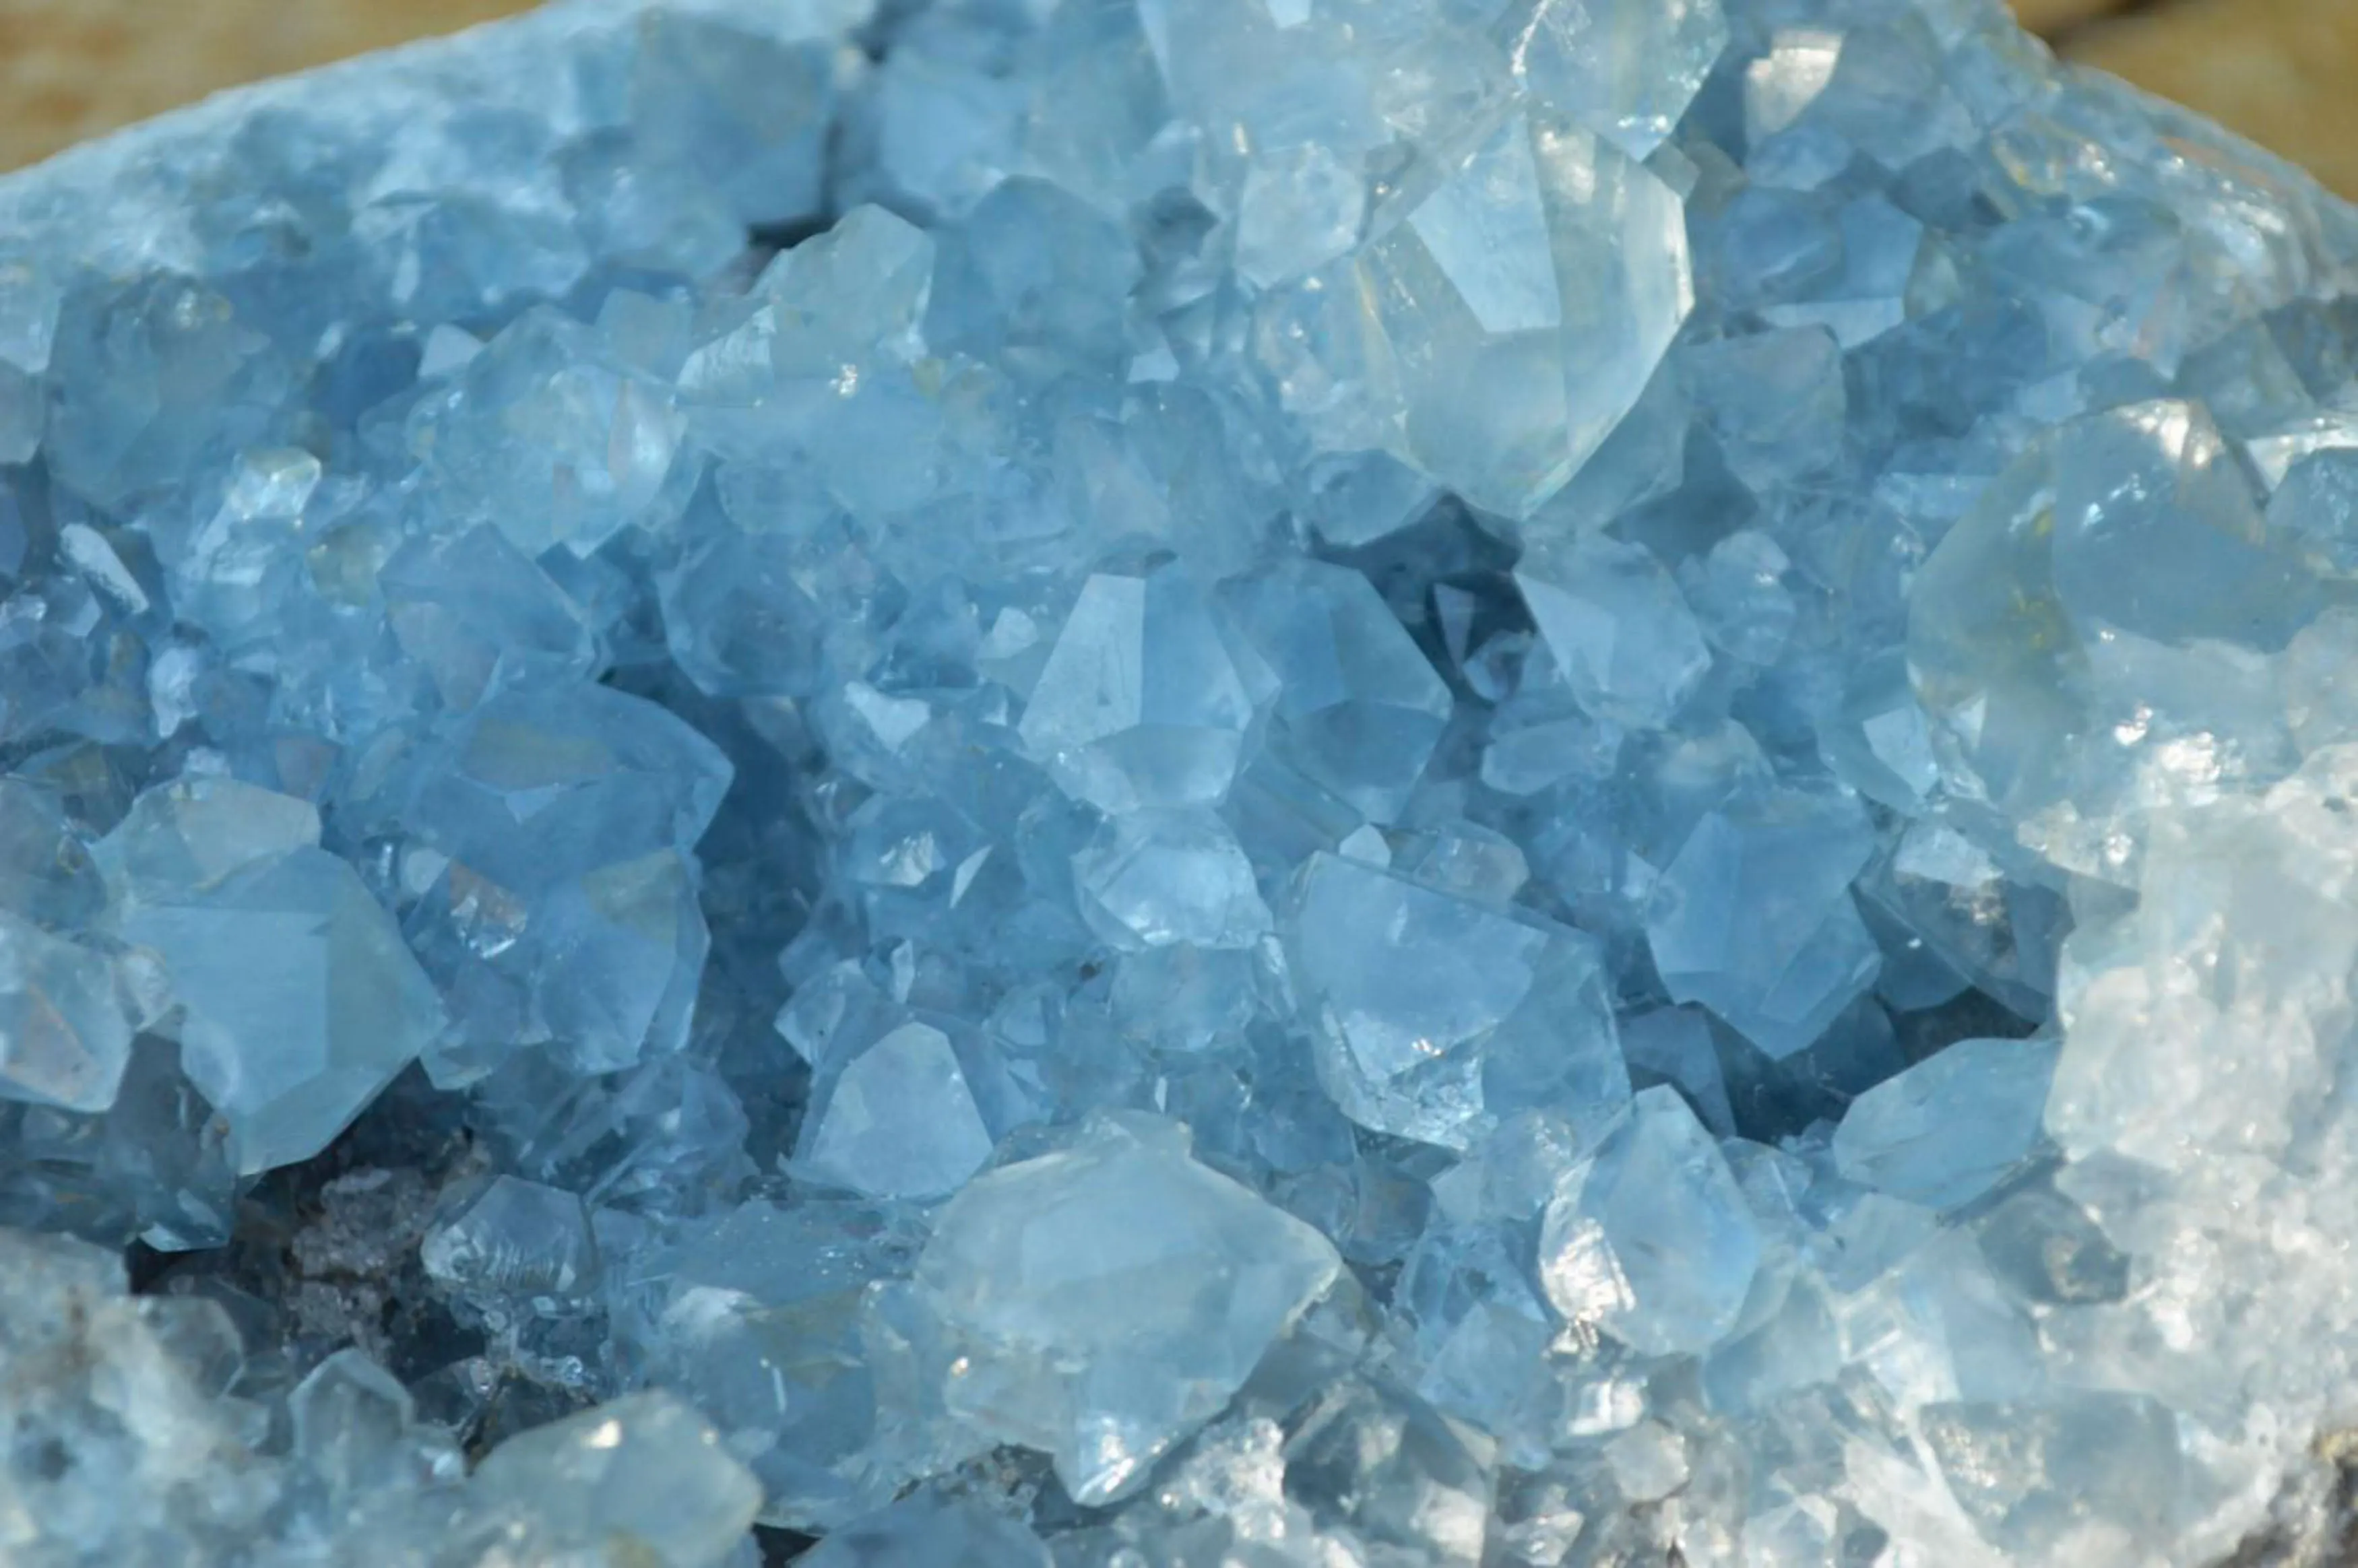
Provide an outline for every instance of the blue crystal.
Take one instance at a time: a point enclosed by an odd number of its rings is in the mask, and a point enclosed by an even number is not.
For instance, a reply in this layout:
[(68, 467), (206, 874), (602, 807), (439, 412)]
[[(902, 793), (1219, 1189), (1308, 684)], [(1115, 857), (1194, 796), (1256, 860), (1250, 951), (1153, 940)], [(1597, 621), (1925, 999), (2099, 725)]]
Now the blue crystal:
[(1640, 546), (1585, 535), (1571, 540), (1539, 540), (1517, 572), (1517, 584), (1574, 699), (1593, 717), (1632, 728), (1659, 728), (1671, 720), (1710, 668), (1710, 655), (1693, 615), (1674, 582), (1652, 555)]
[(2266, 157), (2025, 46), (1989, 0), (570, 0), (485, 33), (233, 99), (0, 182), (0, 1555), (30, 1563), (622, 1562), (736, 1568), (800, 1530), (818, 1563), (2211, 1563), (2249, 1541), (2328, 1540), (2333, 1423), (2351, 1403), (2358, 1315), (2342, 1273), (2358, 1151), (2345, 1101), (2353, 838), (2358, 218)]
[(1954, 1208), (1988, 1190), (2030, 1152), (2037, 1141), (2055, 1054), (2051, 1045), (1998, 1040), (1963, 1041), (1868, 1091), (1854, 1103), (1835, 1134), (1833, 1152), (1845, 1175), (1887, 1193), (1936, 1209)]
[(1462, 900), (1351, 860), (1320, 854), (1308, 862), (1294, 890), (1287, 941), (1315, 1045), (1318, 1079), (1347, 1115), (1365, 1128), (1461, 1149), (1501, 1116), (1537, 1106), (1552, 1106), (1585, 1121), (1603, 1121), (1628, 1098), (1628, 1082), (1595, 946), (1579, 934)]
[(940, 1030), (913, 1022), (891, 1031), (847, 1061), (830, 1076), (824, 1098), (806, 1125), (802, 1163), (812, 1178), (876, 1197), (923, 1198), (954, 1193), (989, 1159), (993, 1141), (949, 1037)]
[(1249, 1377), (1263, 1351), (1334, 1279), (1339, 1266), (1332, 1247), (1314, 1230), (1188, 1157), (1184, 1132), (1168, 1124), (1126, 1120), (1098, 1123), (1067, 1149), (1000, 1168), (971, 1182), (945, 1209), (914, 1271), (919, 1289), (966, 1354), (962, 1382), (947, 1390), (954, 1410), (983, 1434), (1049, 1451), (1066, 1487), (1080, 1502), (1105, 1503), (1135, 1491), (1161, 1454), (1214, 1416)]
[(1643, 1354), (1690, 1354), (1709, 1346), (1735, 1327), (1760, 1260), (1763, 1244), (1752, 1215), (1716, 1144), (1674, 1090), (1660, 1087), (1640, 1091), (1590, 1158), (1566, 1175), (1563, 1188), (1550, 1201), (1540, 1245), (1540, 1271), (1550, 1301), (1568, 1321), (1594, 1325)]
[(1201, 590), (1175, 566), (1141, 576), (1094, 574), (1082, 586), (1027, 702), (1018, 732), (1033, 755), (1073, 794), (1111, 813), (1149, 806), (1213, 805), (1224, 797), (1235, 775), (1254, 711), (1254, 695)]
[(1746, 791), (1700, 818), (1665, 872), (1647, 925), (1648, 944), (1672, 1000), (1705, 1004), (1772, 1058), (1787, 1057), (1812, 1043), (1840, 1011), (1872, 984), (1881, 960), (1848, 890), (1872, 853), (1873, 838), (1864, 813), (1845, 793), (1823, 790)]
[(1019, 1521), (990, 1513), (970, 1501), (945, 1499), (921, 1495), (851, 1521), (832, 1532), (805, 1559), (815, 1568), (892, 1568), (896, 1564), (919, 1562), (956, 1563), (975, 1568), (1049, 1568), (1049, 1550)]

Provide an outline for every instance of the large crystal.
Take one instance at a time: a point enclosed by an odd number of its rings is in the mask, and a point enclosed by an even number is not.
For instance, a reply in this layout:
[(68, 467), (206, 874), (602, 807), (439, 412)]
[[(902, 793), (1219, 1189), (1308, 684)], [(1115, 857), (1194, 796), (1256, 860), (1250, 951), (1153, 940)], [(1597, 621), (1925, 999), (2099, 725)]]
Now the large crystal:
[(1545, 1105), (1592, 1123), (1605, 1119), (1629, 1094), (1601, 965), (1587, 938), (1511, 912), (1465, 901), (1351, 860), (1319, 855), (1307, 865), (1295, 890), (1289, 938), (1296, 983), (1303, 988), (1320, 1082), (1347, 1116), (1372, 1130), (1462, 1149), (1505, 1113)]
[(159, 958), (177, 1020), (186, 1073), (229, 1125), (233, 1162), (248, 1175), (318, 1153), (434, 1037), (443, 1022), (443, 1005), (393, 922), (350, 865), (316, 846), (319, 819), (305, 803), (228, 782), (195, 781), (149, 791), (97, 851), (116, 890), (119, 935)]
[(1156, 1459), (1221, 1410), (1275, 1338), (1333, 1281), (1339, 1265), (1332, 1246), (1314, 1230), (1189, 1157), (1184, 1131), (1162, 1122), (1115, 1119), (1094, 1125), (1068, 1148), (1000, 1168), (971, 1182), (946, 1209), (916, 1265), (915, 1281), (963, 1352), (946, 1398), (961, 1417), (989, 1436), (1050, 1451), (1065, 1486), (1083, 1503), (1110, 1502), (1143, 1485)]

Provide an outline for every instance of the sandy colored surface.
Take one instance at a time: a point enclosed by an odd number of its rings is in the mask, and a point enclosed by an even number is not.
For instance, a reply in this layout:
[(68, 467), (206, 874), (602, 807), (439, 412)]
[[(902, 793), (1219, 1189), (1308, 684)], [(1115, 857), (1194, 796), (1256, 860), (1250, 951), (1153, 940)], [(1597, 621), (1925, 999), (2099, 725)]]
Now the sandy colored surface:
[[(524, 9), (528, 0), (0, 0), (0, 169), (31, 162), (69, 143), (234, 84)], [(2307, 164), (2347, 193), (2358, 191), (2358, 0), (2013, 0), (2027, 24), (2057, 38), (2065, 51), (2203, 111)]]
[(0, 0), (0, 169), (33, 162), (63, 146), (233, 85), (425, 35), (452, 30), (528, 7), (528, 0)]
[(2014, 10), (2025, 26), (2034, 30), (2051, 34), (2123, 8), (2123, 0), (2013, 0)]
[(2343, 194), (2358, 195), (2358, 0), (2179, 0), (2156, 13), (2097, 24), (2073, 35), (2071, 53), (2077, 57), (2204, 113), (2302, 163)]

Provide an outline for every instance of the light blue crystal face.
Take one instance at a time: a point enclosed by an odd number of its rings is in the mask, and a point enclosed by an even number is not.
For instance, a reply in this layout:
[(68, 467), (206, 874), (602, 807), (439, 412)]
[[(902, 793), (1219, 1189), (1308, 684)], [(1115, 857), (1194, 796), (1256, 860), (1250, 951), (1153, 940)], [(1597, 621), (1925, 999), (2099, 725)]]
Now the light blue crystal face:
[(1517, 0), (1504, 7), (1492, 29), (1505, 45), (1518, 81), (1535, 97), (1574, 115), (1637, 157), (1646, 157), (1670, 135), (1728, 41), (1728, 26), (1717, 0), (1665, 0), (1660, 5), (1625, 0), (1571, 3), (1567, 0)]
[(319, 820), (308, 804), (227, 781), (194, 779), (150, 790), (95, 853), (111, 883), (119, 937), (158, 960), (189, 1076), (230, 1127), (233, 1159), (248, 1175), (317, 1154), (438, 1033), (444, 1017), (441, 1002), (389, 916), (347, 863), (316, 847)]
[(1671, 719), (1709, 671), (1712, 658), (1700, 629), (1673, 579), (1643, 547), (1585, 535), (1572, 539), (1537, 541), (1517, 570), (1517, 586), (1574, 698), (1586, 713), (1630, 728), (1660, 728)]
[(1200, 948), (1238, 948), (1251, 946), (1271, 930), (1271, 916), (1258, 890), (1249, 860), (1220, 818), (1206, 812), (1147, 809), (1106, 823), (1074, 859), (1075, 888), (1084, 918), (1102, 939), (1120, 948), (1156, 948), (1183, 944)]
[(806, 1129), (802, 1163), (812, 1178), (869, 1195), (888, 1198), (935, 1198), (956, 1191), (989, 1157), (993, 1142), (952, 1043), (940, 1029), (911, 1022), (886, 1033), (842, 1065)]
[(1953, 1209), (1989, 1190), (2037, 1144), (2056, 1054), (2051, 1044), (1976, 1039), (1958, 1044), (1870, 1090), (1854, 1102), (1833, 1137), (1833, 1154), (1844, 1175), (1885, 1193), (1936, 1209)]
[(579, 1296), (593, 1284), (597, 1269), (596, 1247), (587, 1211), (577, 1194), (503, 1174), (460, 1212), (427, 1234), (419, 1256), (428, 1274), (440, 1282), (467, 1291), (556, 1297)]
[(1372, 1130), (1452, 1148), (1465, 1148), (1499, 1117), (1545, 1105), (1587, 1123), (1607, 1119), (1629, 1093), (1601, 968), (1592, 946), (1579, 935), (1438, 892), (1353, 860), (1321, 854), (1310, 861), (1294, 890), (1285, 938), (1321, 1084), (1347, 1116)]
[(492, 1068), (518, 1044), (552, 1040), (586, 1067), (614, 1069), (683, 1042), (708, 943), (689, 846), (710, 820), (731, 777), (730, 764), (705, 740), (656, 707), (600, 687), (510, 691), (489, 699), (395, 769), (394, 824), (414, 837), (424, 894), (408, 918), (412, 941), (445, 985), (464, 990), (474, 1004), (427, 1056), (427, 1070), (443, 1082), (464, 1082)]
[(430, 410), (420, 433), (440, 500), (454, 518), (495, 526), (528, 557), (558, 546), (585, 557), (625, 525), (654, 524), (678, 503), (673, 475), (685, 425), (667, 387), (614, 358), (590, 330), (553, 312), (535, 312), (499, 333), (462, 370), (444, 408)]
[(1084, 582), (1027, 700), (1018, 732), (1031, 753), (1074, 795), (1112, 814), (1149, 806), (1213, 805), (1224, 797), (1239, 764), (1254, 712), (1254, 693), (1201, 589), (1175, 567), (1138, 577), (1098, 573)]
[(105, 954), (53, 935), (14, 916), (0, 914), (0, 1097), (86, 1111), (103, 1111), (114, 1103), (129, 1059), (134, 1024), (115, 967)]
[(1873, 851), (1873, 835), (1856, 801), (1843, 792), (1823, 790), (1742, 793), (1699, 819), (1661, 879), (1646, 925), (1649, 946), (1672, 1000), (1703, 1002), (1772, 1058), (1790, 1056), (1815, 1040), (1837, 1014), (1871, 986), (1880, 966), (1880, 953), (1858, 914), (1848, 887)]
[(257, 862), (211, 887), (130, 906), (122, 924), (124, 938), (158, 955), (178, 1007), (185, 1071), (230, 1125), (234, 1161), (243, 1173), (254, 1173), (317, 1154), (432, 1039), (444, 1022), (440, 1000), (391, 921), (347, 864), (319, 849), (304, 846)]
[(1932, 1563), (2209, 1568), (2324, 1495), (2304, 1471), (2358, 1390), (2358, 1307), (2343, 1276), (2358, 1153), (2346, 1077), (2358, 866), (2355, 217), (2264, 157), (2022, 45), (1989, 0), (572, 0), (491, 32), (240, 100), (0, 183), (0, 1557), (45, 1563), (590, 1563), (744, 1568), (749, 1520), (818, 1537), (812, 1562), (1151, 1564)]
[(895, 1434), (879, 1428), (880, 1417), (916, 1426), (916, 1412), (901, 1404), (880, 1406), (879, 1374), (869, 1363), (881, 1335), (865, 1304), (871, 1287), (889, 1284), (906, 1271), (913, 1238), (889, 1211), (861, 1203), (807, 1201), (788, 1208), (754, 1199), (693, 1227), (647, 1269), (655, 1298), (649, 1319), (628, 1341), (648, 1362), (651, 1381), (682, 1393), (723, 1431), (728, 1445), (758, 1476), (765, 1514), (824, 1528), (847, 1522), (889, 1504), (907, 1478), (887, 1464)]
[(851, 1522), (831, 1533), (806, 1556), (813, 1568), (889, 1568), (909, 1562), (956, 1563), (979, 1568), (1049, 1568), (1049, 1549), (1019, 1521), (988, 1511), (968, 1499), (951, 1500), (919, 1495)]
[(1547, 1207), (1539, 1252), (1541, 1277), (1551, 1303), (1568, 1322), (1594, 1325), (1637, 1351), (1655, 1356), (1693, 1353), (1710, 1346), (1734, 1328), (1761, 1260), (1764, 1245), (1756, 1221), (1717, 1145), (1673, 1089), (1659, 1087), (1641, 1091), (1591, 1158), (1569, 1173)]
[(572, 1500), (576, 1510), (563, 1521), (556, 1545), (579, 1550), (637, 1550), (666, 1563), (716, 1563), (741, 1540), (761, 1507), (761, 1487), (751, 1473), (722, 1448), (719, 1433), (691, 1408), (666, 1393), (633, 1394), (520, 1436), (488, 1456), (472, 1484), (487, 1501), (512, 1500), (522, 1503), (560, 1493)]
[(915, 1269), (915, 1281), (949, 1336), (966, 1349), (958, 1381), (945, 1391), (952, 1408), (982, 1434), (1050, 1452), (1065, 1486), (1080, 1502), (1109, 1503), (1142, 1486), (1155, 1459), (1219, 1412), (1271, 1343), (1335, 1280), (1339, 1265), (1332, 1246), (1314, 1230), (1189, 1157), (1184, 1131), (1163, 1122), (1123, 1120), (1097, 1124), (1067, 1149), (1002, 1167), (970, 1183), (943, 1212)]
[(1256, 326), (1259, 356), (1284, 404), (1325, 450), (1389, 450), (1476, 505), (1510, 516), (1525, 516), (1561, 489), (1635, 403), (1693, 301), (1681, 200), (1646, 168), (1594, 133), (1534, 103), (1504, 114), (1494, 130), (1440, 166), (1427, 194), (1409, 198), (1357, 255), (1265, 300)]
[(1232, 586), (1228, 600), (1246, 635), (1278, 683), (1279, 699), (1271, 743), (1275, 752), (1373, 823), (1397, 820), (1449, 719), (1453, 703), (1445, 687), (1368, 580), (1358, 572), (1310, 560), (1293, 560)]

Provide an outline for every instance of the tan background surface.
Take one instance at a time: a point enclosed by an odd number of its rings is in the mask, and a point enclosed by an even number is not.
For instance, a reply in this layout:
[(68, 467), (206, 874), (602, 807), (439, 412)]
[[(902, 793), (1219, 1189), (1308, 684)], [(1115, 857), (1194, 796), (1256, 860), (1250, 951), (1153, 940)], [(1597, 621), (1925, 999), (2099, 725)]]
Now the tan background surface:
[[(0, 0), (0, 169), (30, 162), (69, 143), (228, 86), (522, 9), (525, 0)], [(2047, 32), (2062, 49), (2210, 114), (2306, 163), (2347, 193), (2358, 193), (2358, 0), (2015, 0), (2027, 24)]]

